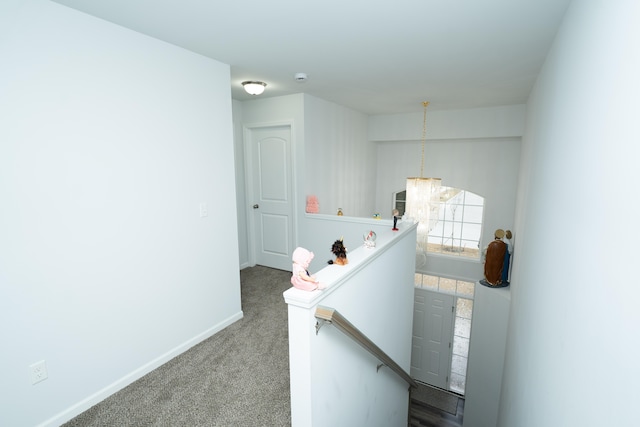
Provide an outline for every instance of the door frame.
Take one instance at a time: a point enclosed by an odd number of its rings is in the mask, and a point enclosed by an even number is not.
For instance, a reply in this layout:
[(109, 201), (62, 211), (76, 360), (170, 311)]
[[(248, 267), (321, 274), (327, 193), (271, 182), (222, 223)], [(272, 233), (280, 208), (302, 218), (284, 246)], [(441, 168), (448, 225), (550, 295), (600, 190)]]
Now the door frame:
[(296, 247), (298, 243), (298, 195), (297, 197), (298, 188), (297, 184), (298, 178), (296, 141), (293, 121), (289, 120), (283, 121), (263, 122), (247, 124), (243, 124), (243, 147), (244, 163), (245, 191), (245, 218), (247, 229), (248, 260), (249, 266), (255, 266), (257, 257), (256, 254), (256, 245), (257, 239), (255, 225), (253, 219), (253, 209), (255, 189), (253, 184), (255, 172), (253, 162), (253, 142), (252, 135), (254, 131), (271, 128), (282, 127), (288, 127), (290, 134), (291, 184), (292, 216), (292, 238), (293, 246)]

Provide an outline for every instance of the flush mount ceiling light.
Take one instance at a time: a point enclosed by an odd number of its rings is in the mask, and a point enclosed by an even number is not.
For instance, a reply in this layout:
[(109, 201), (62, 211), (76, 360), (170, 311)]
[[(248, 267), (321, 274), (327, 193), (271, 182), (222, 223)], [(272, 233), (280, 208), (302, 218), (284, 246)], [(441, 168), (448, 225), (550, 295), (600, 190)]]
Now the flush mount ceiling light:
[(259, 95), (263, 93), (267, 85), (266, 83), (258, 81), (246, 81), (242, 82), (242, 84), (246, 92), (252, 95)]

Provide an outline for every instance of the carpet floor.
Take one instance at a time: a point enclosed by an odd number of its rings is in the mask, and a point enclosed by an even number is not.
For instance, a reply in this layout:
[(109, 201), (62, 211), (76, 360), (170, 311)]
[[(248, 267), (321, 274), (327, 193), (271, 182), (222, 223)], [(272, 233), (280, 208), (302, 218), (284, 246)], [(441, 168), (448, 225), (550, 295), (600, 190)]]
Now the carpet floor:
[(291, 426), (288, 344), (287, 309), (282, 293), (290, 287), (290, 272), (257, 266), (240, 271), (241, 283), (243, 318), (213, 336), (190, 349), (69, 421), (63, 427), (132, 426)]

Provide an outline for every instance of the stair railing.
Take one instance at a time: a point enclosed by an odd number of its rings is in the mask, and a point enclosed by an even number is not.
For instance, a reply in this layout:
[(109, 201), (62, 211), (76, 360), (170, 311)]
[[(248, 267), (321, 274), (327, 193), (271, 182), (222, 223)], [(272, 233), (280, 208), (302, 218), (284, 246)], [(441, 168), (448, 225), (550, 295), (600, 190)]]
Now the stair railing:
[(397, 374), (411, 386), (417, 389), (418, 385), (405, 370), (356, 327), (343, 316), (333, 308), (318, 306), (315, 312), (315, 316), (318, 321), (316, 324), (316, 335), (324, 323), (333, 325), (345, 334), (351, 338), (377, 358), (383, 363), (376, 368), (384, 366), (388, 367)]

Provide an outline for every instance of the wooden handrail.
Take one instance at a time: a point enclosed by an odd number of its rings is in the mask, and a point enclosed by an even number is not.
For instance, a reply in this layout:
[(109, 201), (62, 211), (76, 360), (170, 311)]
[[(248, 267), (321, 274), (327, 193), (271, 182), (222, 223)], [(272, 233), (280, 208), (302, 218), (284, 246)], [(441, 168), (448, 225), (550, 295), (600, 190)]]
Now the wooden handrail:
[[(326, 307), (318, 306), (315, 312), (316, 319), (333, 325), (355, 341), (377, 358), (402, 378), (412, 387), (417, 388), (418, 385), (403, 368), (399, 365), (356, 327), (352, 324), (343, 316), (334, 309)], [(319, 322), (316, 326), (316, 334), (321, 325)]]

